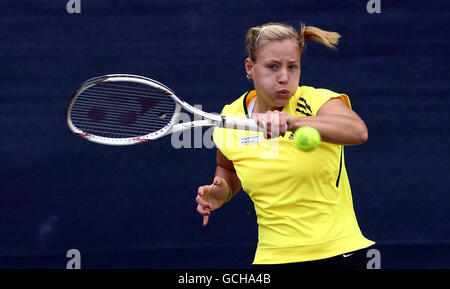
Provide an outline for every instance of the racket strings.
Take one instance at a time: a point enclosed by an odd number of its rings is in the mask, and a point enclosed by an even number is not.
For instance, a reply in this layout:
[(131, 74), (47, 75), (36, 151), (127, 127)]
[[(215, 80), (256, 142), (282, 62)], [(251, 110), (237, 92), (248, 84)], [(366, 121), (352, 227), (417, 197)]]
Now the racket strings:
[(111, 138), (126, 138), (142, 136), (158, 131), (168, 125), (171, 121), (176, 109), (176, 102), (169, 96), (170, 92), (150, 86), (132, 82), (122, 83), (120, 84), (116, 82), (112, 83), (104, 82), (90, 87), (83, 91), (77, 98), (73, 104), (71, 112), (71, 119), (74, 125), (81, 130), (87, 133), (99, 136)]
[[(157, 99), (157, 98), (162, 99), (166, 99), (169, 94), (158, 89), (150, 87), (146, 88), (132, 87), (134, 86), (127, 85), (109, 84), (108, 82), (107, 86), (100, 87), (100, 85), (93, 86), (91, 89), (93, 89), (104, 92), (117, 93), (121, 95), (137, 96), (148, 95), (149, 89), (153, 90), (152, 91), (151, 97)], [(102, 83), (101, 85), (105, 85), (107, 84)]]
[[(111, 113), (114, 113), (118, 111), (113, 109), (115, 108), (111, 108), (107, 103), (100, 103), (97, 101), (90, 99), (80, 99), (76, 101), (80, 102), (78, 103), (84, 105), (84, 107), (80, 106), (77, 106), (76, 109), (81, 110), (90, 108), (89, 107), (89, 106), (95, 105), (96, 108), (100, 108), (111, 109)], [(126, 102), (125, 104), (121, 104), (121, 110), (119, 111), (135, 111), (136, 107), (135, 105), (128, 105)], [(170, 110), (172, 107), (171, 103), (160, 103), (158, 108), (164, 108)], [(96, 95), (88, 94), (87, 95), (94, 97), (96, 97)]]

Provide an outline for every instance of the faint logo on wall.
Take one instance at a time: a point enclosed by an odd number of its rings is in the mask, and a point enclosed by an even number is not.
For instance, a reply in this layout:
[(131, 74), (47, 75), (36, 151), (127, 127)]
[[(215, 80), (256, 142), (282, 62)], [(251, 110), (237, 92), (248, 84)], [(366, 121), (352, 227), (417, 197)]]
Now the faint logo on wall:
[(376, 13), (381, 13), (381, 0), (369, 0), (367, 3), (366, 8), (367, 12), (371, 14)]
[(366, 268), (369, 269), (381, 269), (381, 255), (379, 250), (377, 249), (371, 249), (367, 251), (366, 256), (369, 259), (366, 265)]
[(75, 14), (73, 13), (80, 14), (81, 12), (81, 0), (69, 0), (66, 5), (66, 9), (69, 14)]
[(69, 249), (66, 254), (66, 258), (70, 258), (67, 263), (66, 265), (66, 269), (81, 269), (81, 254), (79, 250), (77, 249)]

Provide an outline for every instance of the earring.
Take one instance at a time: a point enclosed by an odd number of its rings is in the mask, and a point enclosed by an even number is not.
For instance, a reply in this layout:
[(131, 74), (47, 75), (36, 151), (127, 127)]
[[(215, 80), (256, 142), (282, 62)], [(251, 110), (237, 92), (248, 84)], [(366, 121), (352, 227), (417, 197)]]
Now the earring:
[(251, 81), (252, 79), (248, 74), (246, 75), (247, 79)]

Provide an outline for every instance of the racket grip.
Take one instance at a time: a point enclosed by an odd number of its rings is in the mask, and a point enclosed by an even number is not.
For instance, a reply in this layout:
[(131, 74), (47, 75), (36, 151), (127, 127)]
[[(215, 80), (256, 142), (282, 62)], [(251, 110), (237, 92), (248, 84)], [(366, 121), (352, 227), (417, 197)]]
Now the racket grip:
[(248, 119), (232, 117), (226, 117), (222, 116), (221, 128), (222, 127), (232, 129), (248, 130), (253, 131), (262, 131), (263, 129), (257, 125), (256, 121), (252, 119)]

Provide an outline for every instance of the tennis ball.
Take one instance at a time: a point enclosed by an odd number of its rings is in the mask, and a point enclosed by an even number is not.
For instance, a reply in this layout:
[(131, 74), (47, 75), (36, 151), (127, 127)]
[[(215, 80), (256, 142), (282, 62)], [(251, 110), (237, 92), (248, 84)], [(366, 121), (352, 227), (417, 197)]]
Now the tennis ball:
[(321, 137), (319, 132), (314, 128), (308, 126), (304, 126), (296, 130), (294, 134), (294, 143), (297, 148), (303, 151), (307, 152), (315, 150), (318, 146), (321, 141)]

